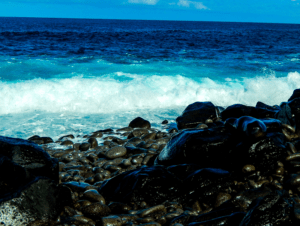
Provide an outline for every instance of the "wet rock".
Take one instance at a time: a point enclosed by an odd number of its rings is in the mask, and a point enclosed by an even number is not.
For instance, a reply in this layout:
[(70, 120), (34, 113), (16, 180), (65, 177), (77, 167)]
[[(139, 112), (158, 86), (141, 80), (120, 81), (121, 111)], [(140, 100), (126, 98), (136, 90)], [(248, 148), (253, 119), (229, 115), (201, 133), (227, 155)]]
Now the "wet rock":
[(242, 172), (245, 173), (249, 173), (255, 171), (255, 166), (247, 164), (248, 165), (246, 165), (242, 168)]
[(134, 129), (130, 127), (125, 127), (123, 128), (118, 129), (115, 131), (120, 132), (130, 132)]
[(20, 139), (4, 137), (0, 136), (0, 155), (8, 157), (11, 161), (20, 166), (25, 167), (26, 171), (35, 176), (44, 176), (54, 180), (58, 183), (59, 177), (58, 179), (59, 167), (57, 159), (51, 158), (48, 153), (38, 146), (32, 142)]
[(149, 121), (142, 119), (144, 118), (138, 117), (136, 118), (129, 123), (129, 127), (134, 128), (141, 128), (150, 129), (151, 127), (151, 125)]
[(66, 146), (73, 145), (74, 143), (70, 140), (66, 140), (62, 142), (61, 145)]
[(255, 107), (248, 106), (240, 104), (235, 104), (228, 107), (221, 113), (221, 117), (223, 121), (225, 121), (229, 118), (239, 118), (243, 116), (250, 116), (255, 117)]
[(88, 200), (92, 202), (99, 202), (103, 204), (105, 204), (105, 200), (102, 195), (99, 194), (97, 190), (93, 189), (89, 189), (91, 190), (87, 190), (82, 194), (82, 198)]
[(99, 202), (95, 202), (97, 203), (93, 203), (87, 206), (82, 207), (81, 210), (84, 215), (92, 219), (98, 219), (102, 217), (107, 216), (109, 215), (111, 211), (109, 207)]
[(112, 202), (107, 206), (112, 210), (110, 211), (114, 214), (122, 214), (129, 213), (127, 212), (132, 209), (131, 208), (129, 205), (123, 203), (117, 202)]
[(172, 137), (165, 147), (160, 153), (156, 159), (155, 162), (156, 165), (165, 165), (167, 166), (181, 164), (187, 164), (192, 163), (200, 165), (203, 168), (218, 168), (225, 169), (230, 168), (230, 164), (228, 164), (232, 158), (230, 154), (235, 146), (236, 141), (237, 142), (231, 134), (230, 131), (223, 127), (218, 127), (216, 128), (203, 130), (193, 129), (183, 131)]
[(79, 182), (72, 181), (68, 182), (65, 182), (61, 184), (64, 185), (68, 187), (74, 192), (83, 192), (87, 190), (89, 189), (87, 188), (91, 185), (90, 184), (82, 182)]
[(91, 146), (91, 144), (86, 142), (81, 144), (80, 143), (79, 150), (81, 151), (85, 151), (89, 150), (89, 149)]
[(70, 134), (68, 135), (66, 135), (59, 138), (58, 141), (62, 141), (70, 139), (74, 139), (75, 138), (74, 135)]
[(248, 163), (254, 166), (256, 170), (262, 172), (262, 176), (272, 172), (276, 171), (277, 167), (277, 162), (287, 157), (287, 153), (286, 149), (284, 136), (280, 133), (268, 133), (265, 138), (255, 143), (247, 143), (247, 141), (239, 144), (233, 153), (239, 161), (234, 165), (240, 169), (242, 169), (244, 164)]
[(70, 197), (65, 192), (62, 187), (57, 186), (57, 183), (50, 179), (45, 178), (41, 177), (36, 177), (31, 181), (22, 187), (19, 187), (17, 191), (12, 191), (9, 193), (3, 194), (2, 192), (0, 199), (0, 221), (7, 225), (28, 225), (32, 222), (38, 220), (54, 220), (62, 210), (63, 206), (70, 202), (71, 202)]
[(295, 89), (293, 92), (292, 96), (287, 100), (290, 101), (291, 101), (295, 99), (300, 97), (300, 89)]
[(121, 146), (116, 146), (110, 149), (105, 152), (105, 156), (110, 159), (118, 158), (123, 156), (126, 155), (127, 151), (127, 149)]
[(185, 202), (192, 204), (195, 200), (200, 199), (204, 201), (209, 203), (213, 202), (218, 193), (227, 188), (233, 184), (233, 179), (234, 179), (230, 173), (220, 169), (206, 168), (197, 170), (189, 175), (183, 182), (183, 187), (181, 193), (182, 199), (185, 199)]
[(90, 144), (90, 148), (94, 148), (98, 146), (98, 143), (96, 138), (92, 137), (90, 139), (89, 137), (88, 143)]
[(161, 124), (168, 124), (168, 120), (163, 120)]
[(293, 214), (293, 201), (284, 190), (283, 192), (280, 191), (275, 191), (263, 197), (258, 198), (253, 205), (253, 206), (247, 213), (240, 225), (242, 226), (259, 225), (275, 225), (273, 224), (282, 225), (293, 225), (293, 221), (290, 219)]
[(169, 172), (162, 166), (154, 166), (150, 167), (139, 168), (135, 170), (125, 172), (112, 178), (109, 180), (105, 181), (99, 190), (98, 189), (99, 193), (103, 195), (107, 201), (113, 201), (127, 203), (134, 202), (138, 204), (144, 201), (150, 205), (156, 205), (160, 204), (166, 200), (177, 200), (179, 196), (178, 193), (178, 184), (180, 184), (179, 179)]
[(249, 208), (252, 203), (253, 202), (259, 198), (264, 197), (272, 192), (272, 190), (266, 186), (264, 187), (256, 188), (243, 191), (238, 194), (234, 198), (232, 202), (236, 205), (240, 207), (240, 209), (244, 212), (248, 212)]
[(263, 121), (249, 116), (243, 116), (241, 117), (236, 119), (234, 118), (230, 118), (225, 121), (225, 126), (229, 128), (235, 129), (237, 131), (232, 130), (232, 132), (238, 137), (236, 138), (241, 140), (245, 138), (250, 139), (264, 137), (267, 131), (267, 127)]
[(179, 130), (187, 128), (192, 128), (196, 127), (199, 123), (203, 122), (207, 119), (211, 117), (216, 117), (216, 110), (214, 105), (210, 102), (196, 102), (194, 103), (189, 105), (183, 112), (181, 116), (177, 117), (176, 122), (177, 122), (177, 126)]
[(104, 226), (121, 226), (123, 225), (123, 221), (122, 220), (119, 216), (111, 215), (110, 216), (104, 217), (101, 218), (101, 225)]
[(75, 215), (71, 217), (65, 218), (62, 220), (61, 220), (60, 224), (69, 225), (80, 225), (95, 226), (95, 222), (89, 218), (86, 217), (81, 215)]

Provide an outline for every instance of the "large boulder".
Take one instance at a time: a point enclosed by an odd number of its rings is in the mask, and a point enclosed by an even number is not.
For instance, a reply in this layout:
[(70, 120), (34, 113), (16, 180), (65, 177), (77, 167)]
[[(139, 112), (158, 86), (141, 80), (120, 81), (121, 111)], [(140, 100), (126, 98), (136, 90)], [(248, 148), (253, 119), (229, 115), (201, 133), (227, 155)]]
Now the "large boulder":
[(50, 157), (48, 153), (47, 153), (40, 147), (31, 141), (27, 141), (22, 139), (12, 138), (0, 136), (0, 156), (5, 156), (9, 158), (13, 162), (23, 167), (31, 174), (35, 176), (44, 176), (54, 180), (57, 182), (59, 181), (58, 175), (59, 171), (58, 160)]
[(28, 225), (32, 222), (38, 220), (43, 220), (56, 219), (62, 210), (64, 205), (71, 201), (71, 197), (67, 190), (60, 186), (55, 182), (49, 178), (41, 177), (35, 177), (34, 179), (25, 185), (19, 187), (17, 191), (11, 192), (4, 195), (2, 193), (0, 200), (0, 222), (2, 222), (6, 225)]
[(163, 165), (167, 166), (181, 164), (188, 164), (192, 163), (197, 164), (201, 166), (201, 168), (216, 168), (227, 169), (231, 167), (232, 158), (230, 153), (231, 153), (237, 142), (240, 142), (231, 134), (230, 130), (224, 127), (215, 127), (217, 128), (197, 129), (191, 129), (182, 131), (176, 135), (172, 137), (165, 147), (155, 160), (155, 165)]
[(176, 121), (178, 129), (193, 128), (197, 126), (198, 124), (203, 123), (208, 119), (210, 118), (214, 118), (218, 115), (216, 115), (217, 110), (215, 106), (210, 102), (196, 102), (194, 103), (189, 105), (183, 112), (181, 116), (177, 117)]
[(34, 143), (26, 140), (4, 137), (0, 137), (0, 213), (0, 221), (8, 225), (27, 225), (32, 222), (38, 220), (53, 220), (58, 216), (65, 204), (71, 202), (71, 195), (68, 189), (58, 185), (58, 161), (52, 158), (42, 149)]

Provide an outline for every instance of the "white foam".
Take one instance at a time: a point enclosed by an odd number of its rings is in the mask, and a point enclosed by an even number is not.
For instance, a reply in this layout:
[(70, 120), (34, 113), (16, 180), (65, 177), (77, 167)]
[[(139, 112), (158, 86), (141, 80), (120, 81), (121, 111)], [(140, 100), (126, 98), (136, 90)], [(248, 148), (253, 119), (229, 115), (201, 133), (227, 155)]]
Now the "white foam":
[[(56, 113), (74, 112), (90, 114), (105, 113), (112, 113), (136, 110), (150, 109), (184, 107), (196, 101), (210, 101), (219, 106), (226, 106), (237, 103), (249, 105), (255, 105), (258, 100), (270, 105), (279, 104), (289, 98), (294, 90), (300, 87), (300, 74), (297, 72), (288, 73), (286, 77), (277, 78), (273, 75), (253, 78), (235, 79), (226, 78), (222, 81), (215, 81), (209, 78), (199, 78), (197, 81), (180, 75), (174, 76), (146, 76), (119, 72), (112, 76), (108, 75), (101, 78), (89, 78), (75, 77), (68, 79), (37, 79), (24, 81), (20, 81), (12, 83), (0, 81), (0, 115), (38, 111)], [(113, 78), (121, 76), (131, 78), (123, 81)]]

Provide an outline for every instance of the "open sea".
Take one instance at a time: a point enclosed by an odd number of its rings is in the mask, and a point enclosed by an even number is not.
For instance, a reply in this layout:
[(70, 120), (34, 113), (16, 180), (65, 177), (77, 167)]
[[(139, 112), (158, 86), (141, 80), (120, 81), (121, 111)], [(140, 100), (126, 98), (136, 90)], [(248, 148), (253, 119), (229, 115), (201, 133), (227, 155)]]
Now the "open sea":
[(208, 22), (158, 21), (75, 19), (9, 18), (1, 17), (0, 22), (0, 135), (26, 139), (32, 135), (49, 136), (55, 139), (65, 134), (83, 135), (97, 130), (109, 128), (114, 129), (127, 126), (132, 119), (139, 116), (150, 121), (153, 128), (164, 129), (160, 123), (165, 119), (173, 123), (188, 105), (197, 101), (210, 101), (216, 105), (225, 107), (237, 103), (253, 106), (259, 101), (272, 105), (287, 101), (294, 89), (300, 88), (300, 24), (273, 24), (251, 23)]

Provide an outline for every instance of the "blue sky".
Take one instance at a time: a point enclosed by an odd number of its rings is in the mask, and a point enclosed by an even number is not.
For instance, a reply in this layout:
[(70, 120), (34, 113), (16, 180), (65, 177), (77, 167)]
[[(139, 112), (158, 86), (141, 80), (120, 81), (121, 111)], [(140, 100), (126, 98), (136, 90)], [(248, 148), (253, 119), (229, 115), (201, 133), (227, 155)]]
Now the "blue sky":
[(155, 20), (181, 20), (204, 21), (223, 21), (246, 22), (292, 23), (300, 23), (300, 0), (253, 0), (249, 1), (233, 0), (163, 0), (0, 0), (0, 16), (5, 17), (41, 17), (64, 18), (88, 18), (111, 19), (132, 19)]

